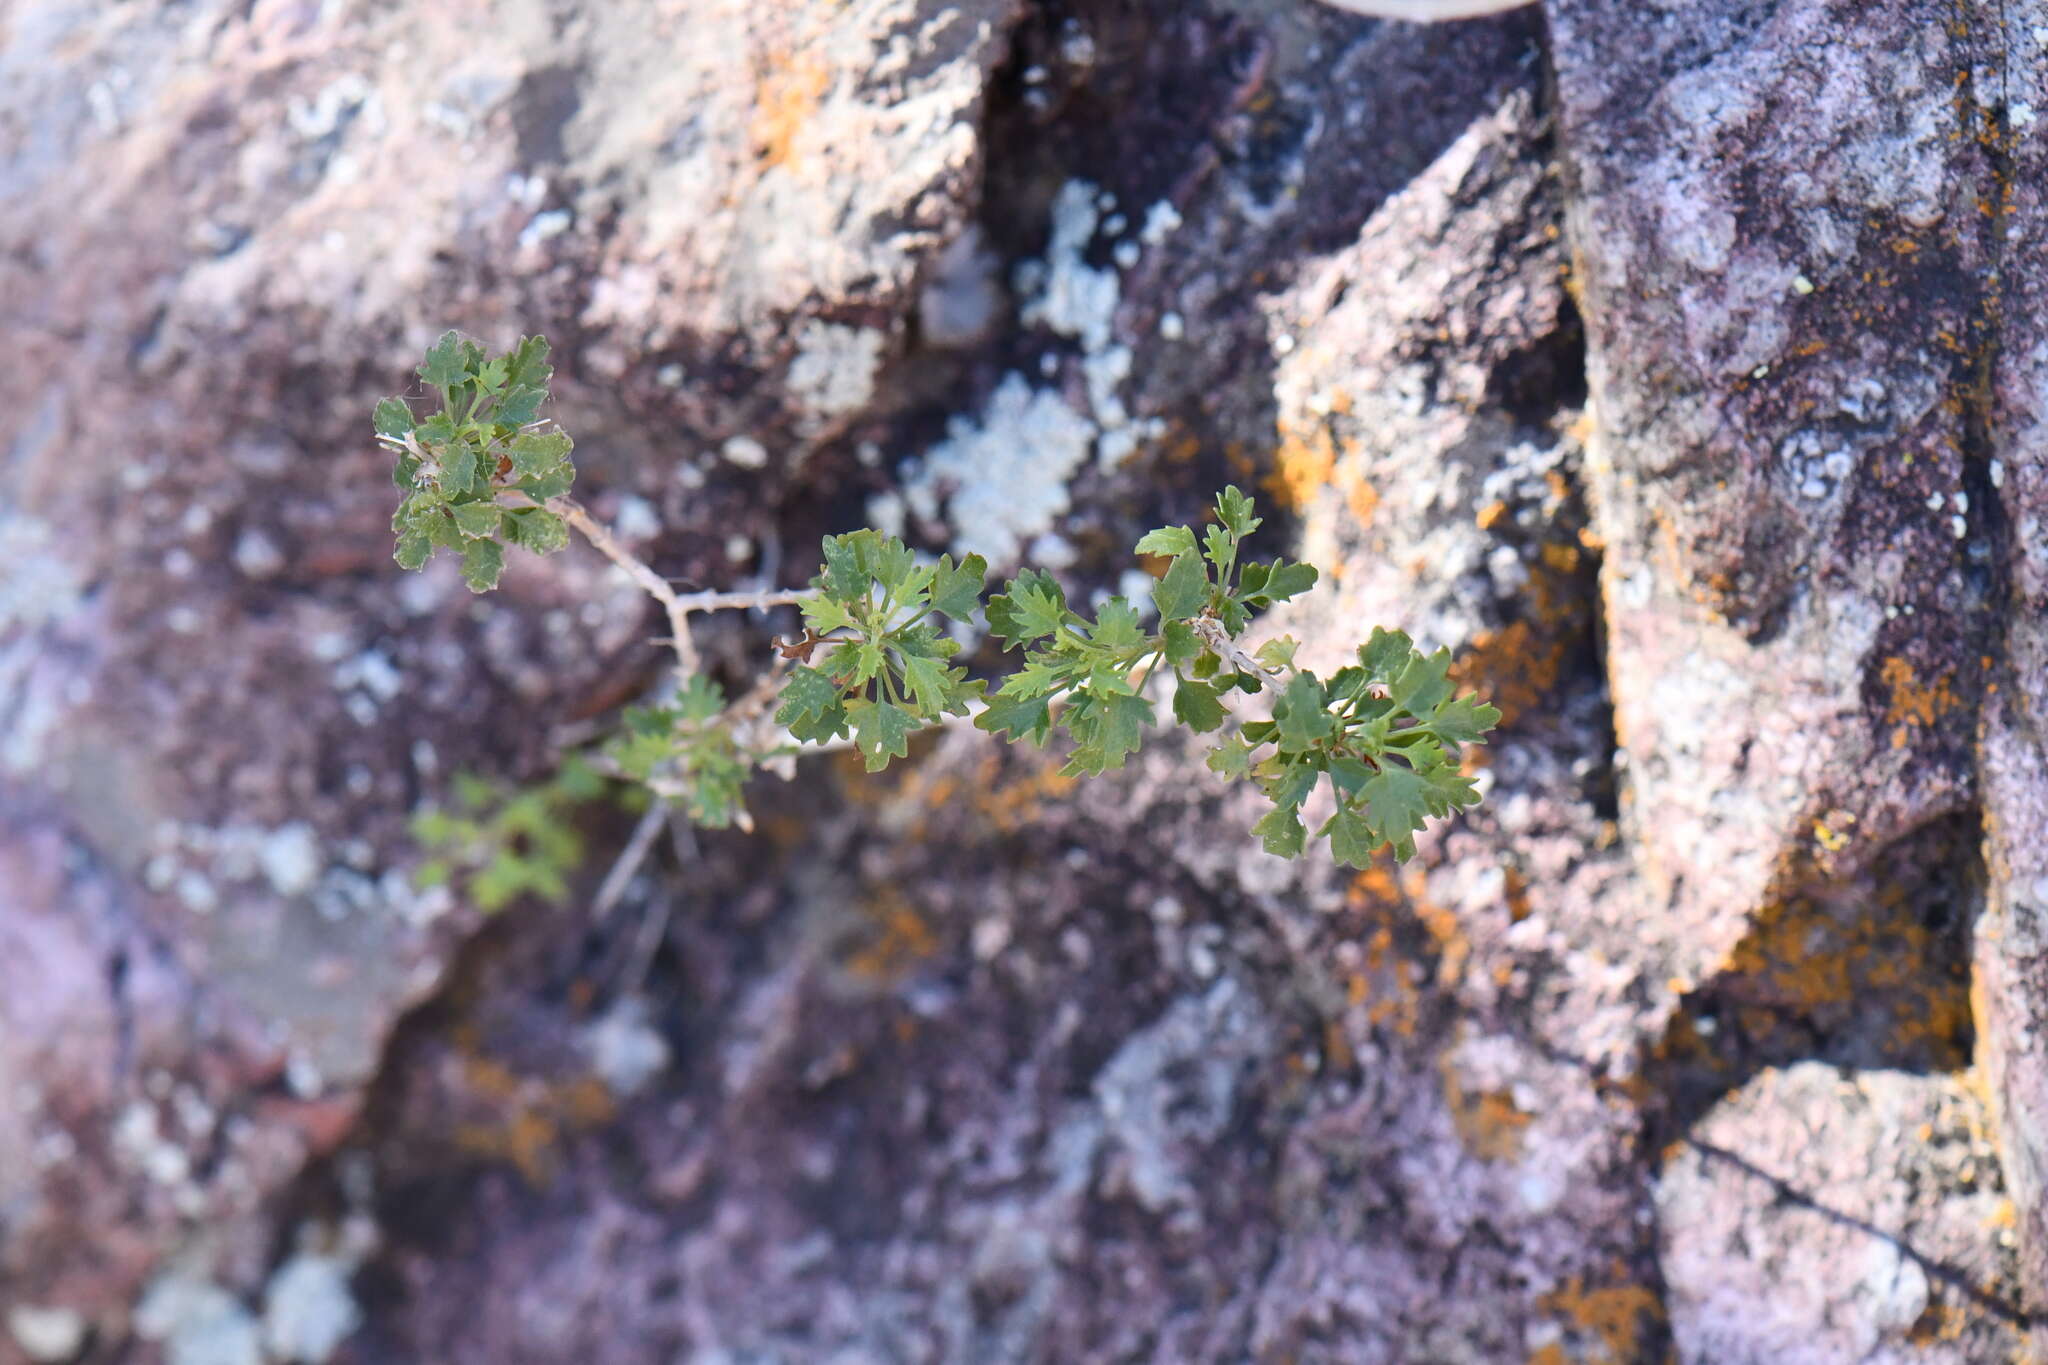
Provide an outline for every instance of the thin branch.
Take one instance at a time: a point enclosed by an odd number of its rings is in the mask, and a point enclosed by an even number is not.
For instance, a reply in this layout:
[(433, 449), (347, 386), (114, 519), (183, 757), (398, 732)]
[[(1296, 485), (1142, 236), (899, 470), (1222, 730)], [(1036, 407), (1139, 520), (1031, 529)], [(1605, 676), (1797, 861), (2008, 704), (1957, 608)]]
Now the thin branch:
[[(1190, 622), (1194, 632), (1210, 650), (1242, 674), (1247, 674), (1259, 680), (1264, 687), (1282, 670), (1270, 669), (1241, 648), (1225, 630), (1221, 621), (1213, 616), (1203, 615)], [(1297, 671), (1290, 666), (1283, 671), (1290, 676)]]
[(710, 591), (681, 595), (676, 598), (686, 612), (730, 609), (765, 609), (776, 606), (799, 605), (816, 595), (814, 590), (765, 590), (750, 592), (722, 592)]
[(686, 678), (700, 672), (700, 659), (691, 636), (688, 621), (689, 610), (666, 581), (617, 541), (610, 531), (588, 513), (579, 503), (565, 495), (548, 499), (545, 506), (582, 534), (589, 543), (662, 605), (671, 631), (669, 642), (676, 655), (681, 675)]
[(592, 903), (591, 911), (593, 918), (601, 919), (617, 904), (648, 854), (669, 813), (668, 802), (657, 799), (650, 803), (624, 848), (602, 882)]

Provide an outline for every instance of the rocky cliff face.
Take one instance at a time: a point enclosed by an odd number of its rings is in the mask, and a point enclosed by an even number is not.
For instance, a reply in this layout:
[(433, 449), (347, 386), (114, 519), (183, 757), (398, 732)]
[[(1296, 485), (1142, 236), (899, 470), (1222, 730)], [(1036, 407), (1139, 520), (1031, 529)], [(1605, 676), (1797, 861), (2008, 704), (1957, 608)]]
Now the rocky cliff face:
[[(0, 706), (0, 1361), (361, 1361), (1973, 1362), (2025, 1357), (2048, 1290), (2048, 991), (2039, 918), (2048, 911), (2048, 417), (2038, 108), (2048, 108), (2048, 8), (2025, 5), (1573, 1), (1433, 30), (1291, 0), (1008, 0), (501, 5), (482, 12), (293, 2), (109, 7), (21, 0), (0, 32)], [(656, 679), (644, 602), (585, 553), (517, 564), (492, 599), (388, 562), (389, 489), (365, 414), (447, 325), (554, 338), (589, 502), (667, 574), (711, 586), (800, 580), (820, 534), (868, 521), (1114, 592), (1132, 536), (1232, 480), (1257, 486), (1327, 586), (1284, 624), (1320, 662), (1383, 622), (1453, 648), (1462, 677), (1503, 707), (1484, 806), (1397, 868), (1355, 875), (1259, 853), (1244, 802), (1166, 738), (1116, 778), (1076, 787), (1043, 756), (949, 734), (877, 780), (820, 757), (756, 792), (756, 835), (679, 835), (605, 917), (584, 908), (626, 824), (592, 810), (586, 893), (485, 921), (457, 898), (414, 891), (406, 817), (465, 769), (531, 779), (568, 734)], [(757, 666), (775, 621), (721, 619), (706, 646), (729, 680)]]

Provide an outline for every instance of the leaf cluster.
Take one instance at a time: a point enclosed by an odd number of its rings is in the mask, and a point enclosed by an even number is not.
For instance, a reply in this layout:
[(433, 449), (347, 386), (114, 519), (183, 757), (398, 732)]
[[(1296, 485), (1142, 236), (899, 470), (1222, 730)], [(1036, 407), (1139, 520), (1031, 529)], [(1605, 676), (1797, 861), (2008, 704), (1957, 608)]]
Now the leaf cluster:
[(744, 787), (756, 758), (742, 749), (733, 732), (723, 690), (709, 678), (693, 674), (666, 705), (627, 708), (621, 728), (603, 748), (621, 775), (677, 800), (692, 823), (709, 828), (726, 828), (742, 820)]
[[(849, 741), (873, 772), (908, 754), (909, 736), (950, 716), (972, 715), (979, 730), (1044, 746), (1058, 732), (1071, 746), (1063, 772), (1086, 776), (1122, 768), (1156, 722), (1154, 677), (1171, 688), (1171, 720), (1217, 740), (1206, 762), (1218, 774), (1255, 783), (1273, 806), (1252, 828), (1272, 854), (1300, 856), (1310, 836), (1303, 809), (1326, 784), (1332, 812), (1314, 830), (1340, 862), (1363, 867), (1384, 847), (1405, 860), (1426, 823), (1476, 803), (1476, 783), (1463, 772), (1463, 746), (1483, 742), (1500, 713), (1452, 686), (1448, 650), (1425, 655), (1401, 632), (1376, 629), (1353, 663), (1326, 679), (1294, 665), (1295, 642), (1279, 637), (1249, 652), (1236, 643), (1266, 610), (1314, 588), (1319, 573), (1307, 563), (1247, 558), (1246, 540), (1262, 526), (1251, 497), (1226, 487), (1200, 532), (1181, 524), (1149, 531), (1133, 549), (1155, 574), (1150, 615), (1120, 596), (1084, 613), (1049, 573), (1024, 569), (983, 602), (988, 565), (980, 555), (931, 559), (872, 529), (824, 539), (822, 566), (801, 603), (805, 634), (780, 650), (792, 663), (774, 718), (799, 745)], [(507, 543), (550, 554), (568, 542), (563, 500), (574, 479), (571, 439), (539, 416), (552, 373), (545, 339), (530, 337), (500, 356), (451, 330), (436, 341), (417, 371), (441, 410), (419, 421), (403, 398), (386, 398), (375, 406), (377, 439), (397, 454), (393, 479), (404, 495), (393, 521), (399, 564), (416, 570), (442, 548), (457, 551), (473, 591), (496, 586)], [(433, 854), (422, 881), (466, 878), (472, 898), (489, 910), (525, 893), (559, 900), (582, 853), (571, 810), (604, 791), (600, 769), (677, 806), (697, 825), (746, 827), (743, 790), (755, 766), (791, 750), (751, 739), (756, 697), (736, 707), (713, 681), (696, 675), (660, 704), (630, 708), (591, 758), (571, 756), (551, 781), (522, 791), (459, 778), (452, 807), (419, 815), (414, 832)], [(982, 624), (1019, 662), (996, 680), (969, 677), (958, 636)], [(1246, 697), (1263, 698), (1249, 720), (1233, 714)]]
[(1449, 651), (1423, 655), (1405, 633), (1378, 628), (1357, 653), (1358, 662), (1324, 681), (1308, 670), (1293, 673), (1278, 697), (1270, 719), (1248, 722), (1211, 752), (1207, 765), (1224, 776), (1253, 778), (1274, 806), (1254, 827), (1269, 852), (1292, 858), (1302, 851), (1306, 835), (1300, 808), (1319, 783), (1327, 780), (1336, 808), (1317, 830), (1338, 861), (1363, 869), (1382, 846), (1391, 846), (1397, 861), (1414, 855), (1414, 837), (1430, 818), (1446, 816), (1478, 802), (1474, 781), (1461, 770), (1462, 745), (1481, 742), (1500, 714), (1470, 694), (1456, 695), (1448, 676)]
[(976, 553), (955, 564), (950, 555), (926, 564), (899, 539), (865, 530), (823, 539), (824, 566), (811, 584), (816, 594), (801, 604), (807, 631), (802, 641), (787, 651), (799, 659), (782, 692), (776, 718), (800, 742), (824, 742), (849, 735), (871, 772), (908, 753), (908, 736), (948, 715), (964, 715), (984, 687), (952, 660), (962, 645), (938, 629), (936, 617), (970, 623), (980, 602), (988, 564)]
[(547, 782), (523, 787), (495, 783), (471, 774), (459, 774), (452, 785), (452, 806), (422, 810), (412, 821), (412, 835), (430, 855), (415, 877), (422, 889), (462, 881), (467, 896), (484, 912), (499, 910), (524, 894), (558, 902), (568, 896), (568, 878), (584, 859), (583, 841), (572, 820), (576, 808), (604, 793), (605, 780), (583, 759), (571, 754)]
[(1262, 524), (1251, 499), (1233, 486), (1217, 496), (1214, 519), (1200, 538), (1186, 525), (1155, 529), (1137, 542), (1136, 554), (1163, 557), (1168, 564), (1151, 593), (1158, 619), (1157, 631), (1141, 630), (1139, 612), (1122, 598), (1111, 598), (1090, 621), (1072, 607), (1051, 575), (1027, 570), (988, 603), (989, 628), (1011, 648), (1024, 650), (1024, 665), (997, 688), (976, 724), (986, 731), (1043, 744), (1056, 727), (1075, 742), (1065, 773), (1096, 774), (1122, 767), (1155, 717), (1143, 687), (1161, 665), (1175, 677), (1174, 718), (1201, 733), (1217, 730), (1229, 716), (1225, 701), (1235, 692), (1258, 693), (1266, 684), (1265, 674), (1226, 660), (1218, 644), (1242, 631), (1258, 612), (1310, 589), (1318, 576), (1313, 566), (1280, 560), (1253, 563), (1242, 558), (1243, 541)]
[[(476, 593), (495, 587), (503, 569), (505, 545), (520, 546), (538, 554), (551, 554), (568, 544), (568, 530), (562, 518), (543, 504), (568, 492), (574, 476), (571, 438), (538, 416), (552, 375), (547, 341), (541, 337), (523, 338), (510, 352), (490, 357), (478, 343), (450, 330), (436, 341), (417, 370), (422, 381), (441, 398), (441, 410), (418, 422), (404, 398), (385, 398), (375, 406), (374, 423), (379, 440), (397, 453), (393, 482), (405, 495), (393, 518), (398, 564), (417, 570), (443, 548), (460, 554), (465, 582)], [(528, 506), (505, 506), (498, 499), (507, 492), (522, 494)]]

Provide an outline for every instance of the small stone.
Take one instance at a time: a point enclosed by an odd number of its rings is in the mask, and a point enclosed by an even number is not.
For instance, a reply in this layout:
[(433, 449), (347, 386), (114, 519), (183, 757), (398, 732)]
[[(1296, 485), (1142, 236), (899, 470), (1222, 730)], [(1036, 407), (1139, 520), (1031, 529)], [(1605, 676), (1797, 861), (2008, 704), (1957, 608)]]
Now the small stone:
[(8, 1328), (16, 1343), (31, 1360), (38, 1362), (63, 1362), (75, 1357), (83, 1345), (87, 1332), (87, 1322), (81, 1314), (70, 1308), (21, 1304), (9, 1310), (7, 1318)]
[(648, 1023), (646, 1003), (638, 998), (627, 998), (584, 1029), (579, 1042), (593, 1069), (612, 1092), (625, 1097), (637, 1093), (670, 1064), (672, 1052), (664, 1036)]
[(258, 850), (258, 862), (271, 887), (281, 896), (297, 896), (309, 891), (317, 881), (320, 870), (320, 848), (313, 830), (304, 822), (292, 822), (274, 831), (264, 839)]
[(349, 1288), (350, 1265), (337, 1257), (301, 1254), (282, 1265), (266, 1286), (263, 1331), (264, 1343), (272, 1359), (306, 1365), (322, 1365), (361, 1323), (361, 1312)]
[(740, 468), (752, 470), (762, 469), (767, 465), (769, 457), (766, 448), (759, 441), (747, 436), (735, 436), (726, 441), (721, 448), (721, 453), (728, 462)]
[(1173, 341), (1181, 340), (1185, 333), (1185, 323), (1183, 317), (1177, 312), (1168, 311), (1159, 319), (1159, 335), (1166, 340)]
[(238, 571), (252, 580), (264, 580), (274, 576), (285, 567), (285, 557), (272, 539), (262, 529), (252, 527), (244, 530), (237, 539), (233, 552), (233, 559)]
[(1792, 283), (1792, 288), (1795, 293), (1802, 296), (1810, 295), (1814, 292), (1815, 286), (1811, 280), (1802, 273), (1794, 276)]

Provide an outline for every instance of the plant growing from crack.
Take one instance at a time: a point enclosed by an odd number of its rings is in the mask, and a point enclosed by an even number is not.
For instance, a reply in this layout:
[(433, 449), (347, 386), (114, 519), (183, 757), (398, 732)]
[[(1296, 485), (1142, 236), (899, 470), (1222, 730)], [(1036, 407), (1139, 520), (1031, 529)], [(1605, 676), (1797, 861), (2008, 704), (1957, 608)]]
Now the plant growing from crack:
[[(397, 562), (417, 570), (444, 548), (460, 556), (464, 581), (477, 593), (497, 586), (507, 545), (546, 555), (566, 547), (573, 529), (654, 598), (666, 615), (677, 680), (660, 704), (627, 709), (616, 732), (573, 759), (540, 791), (497, 796), (472, 783), (459, 793), (461, 810), (424, 814), (416, 832), (438, 854), (431, 875), (468, 874), (471, 892), (486, 909), (526, 892), (560, 896), (577, 849), (549, 831), (604, 776), (631, 784), (653, 799), (628, 854), (637, 862), (659, 820), (673, 812), (702, 827), (749, 826), (743, 791), (757, 767), (783, 771), (806, 749), (852, 746), (874, 772), (907, 755), (913, 734), (963, 720), (993, 735), (1043, 746), (1058, 732), (1070, 743), (1065, 774), (1095, 775), (1121, 768), (1158, 720), (1154, 700), (1170, 680), (1172, 720), (1218, 740), (1206, 763), (1221, 776), (1254, 782), (1273, 806), (1252, 828), (1272, 854), (1300, 856), (1310, 836), (1301, 811), (1317, 786), (1328, 786), (1332, 811), (1315, 831), (1339, 862), (1364, 868), (1382, 847), (1405, 860), (1428, 821), (1477, 804), (1477, 788), (1460, 764), (1464, 746), (1482, 743), (1500, 713), (1452, 687), (1447, 649), (1424, 655), (1404, 633), (1376, 628), (1350, 664), (1326, 679), (1294, 665), (1295, 642), (1283, 636), (1248, 650), (1238, 642), (1264, 610), (1313, 589), (1319, 573), (1308, 564), (1247, 559), (1244, 542), (1262, 525), (1249, 496), (1226, 487), (1201, 534), (1185, 525), (1157, 528), (1133, 549), (1168, 561), (1152, 592), (1156, 629), (1127, 600), (1112, 597), (1091, 616), (1075, 609), (1051, 574), (1027, 569), (987, 597), (985, 559), (921, 556), (898, 539), (865, 529), (823, 539), (823, 565), (806, 590), (679, 594), (570, 497), (572, 439), (541, 413), (551, 375), (546, 340), (532, 336), (498, 357), (451, 330), (432, 345), (418, 371), (441, 408), (421, 421), (402, 398), (384, 398), (374, 411), (377, 439), (395, 453)], [(700, 611), (797, 606), (806, 629), (780, 644), (751, 687), (731, 699), (702, 670), (689, 618)], [(943, 621), (986, 628), (1021, 662), (999, 680), (972, 677)], [(1237, 720), (1232, 705), (1260, 692), (1273, 694), (1268, 717)], [(599, 900), (624, 887), (616, 866)]]

